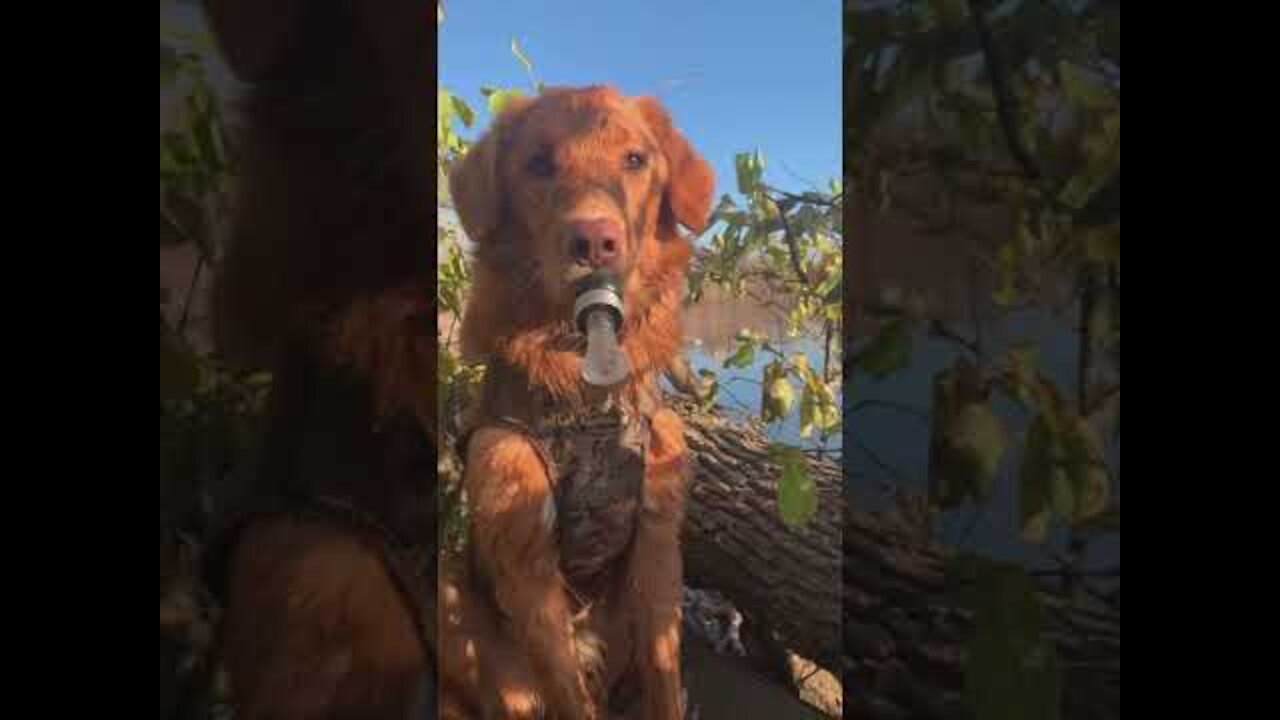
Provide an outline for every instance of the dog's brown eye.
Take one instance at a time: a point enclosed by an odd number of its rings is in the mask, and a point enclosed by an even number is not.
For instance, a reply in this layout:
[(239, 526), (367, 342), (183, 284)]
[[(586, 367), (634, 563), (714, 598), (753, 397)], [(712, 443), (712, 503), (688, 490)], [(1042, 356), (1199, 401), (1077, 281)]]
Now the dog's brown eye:
[(647, 162), (647, 157), (641, 152), (632, 151), (627, 153), (625, 157), (625, 164), (628, 169), (634, 170), (643, 168)]
[(555, 172), (555, 166), (550, 154), (544, 152), (533, 156), (528, 163), (527, 168), (530, 173), (536, 176), (545, 178), (553, 176)]

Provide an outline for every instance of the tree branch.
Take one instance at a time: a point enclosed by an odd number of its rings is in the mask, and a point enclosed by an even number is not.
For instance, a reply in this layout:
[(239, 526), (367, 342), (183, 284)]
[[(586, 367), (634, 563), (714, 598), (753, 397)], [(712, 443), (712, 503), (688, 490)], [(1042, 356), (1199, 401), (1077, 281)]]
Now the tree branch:
[(778, 212), (788, 247), (793, 270), (802, 283), (807, 286), (811, 284), (802, 266), (797, 242), (792, 232), (786, 216), (786, 211), (778, 200), (766, 194), (767, 198), (773, 203)]
[(976, 343), (961, 336), (950, 328), (940, 320), (935, 319), (931, 321), (929, 331), (932, 336), (939, 337), (949, 340), (958, 344), (970, 352), (976, 357), (981, 357), (980, 350)]
[(824, 207), (837, 207), (842, 200), (844, 194), (843, 192), (830, 198), (822, 197), (820, 193), (806, 193), (798, 195), (781, 190), (765, 184), (761, 183), (761, 187), (765, 189), (767, 193), (778, 195), (784, 199), (799, 203), (804, 203)]
[(189, 313), (193, 300), (200, 275), (205, 264), (206, 258), (205, 254), (200, 252), (192, 276), (184, 303), (182, 313), (177, 326), (177, 334), (184, 335), (186, 326), (188, 321)]
[(856, 436), (851, 438), (856, 446), (870, 458), (874, 464), (891, 476), (900, 483), (904, 483), (908, 480), (902, 473), (880, 458), (871, 448), (861, 441)]
[(982, 0), (968, 0), (967, 4), (991, 80), (993, 94), (996, 104), (997, 114), (1010, 151), (1014, 158), (1022, 168), (1027, 178), (1031, 180), (1038, 180), (1041, 176), (1040, 170), (1022, 142), (1017, 123), (1017, 109), (1007, 71), (999, 56), (985, 17), (986, 2)]

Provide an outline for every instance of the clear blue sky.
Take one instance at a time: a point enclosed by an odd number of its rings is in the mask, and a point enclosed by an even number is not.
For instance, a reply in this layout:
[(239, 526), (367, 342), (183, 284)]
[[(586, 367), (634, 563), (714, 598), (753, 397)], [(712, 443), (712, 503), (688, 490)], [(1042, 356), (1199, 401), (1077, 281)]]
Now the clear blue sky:
[(509, 51), (513, 36), (532, 61), (537, 78), (545, 83), (570, 85), (612, 83), (628, 94), (654, 94), (664, 101), (678, 125), (711, 162), (717, 173), (717, 195), (735, 191), (733, 154), (759, 148), (766, 158), (766, 182), (785, 189), (805, 189), (807, 180), (823, 188), (842, 172), (841, 4), (836, 0), (793, 0), (789, 2), (710, 2), (706, 0), (458, 0), (445, 2), (446, 17), (439, 38), (439, 79), (446, 88), (462, 96), (478, 113), (478, 125), (487, 125), (489, 117), (478, 89), (483, 85), (531, 89), (525, 68)]

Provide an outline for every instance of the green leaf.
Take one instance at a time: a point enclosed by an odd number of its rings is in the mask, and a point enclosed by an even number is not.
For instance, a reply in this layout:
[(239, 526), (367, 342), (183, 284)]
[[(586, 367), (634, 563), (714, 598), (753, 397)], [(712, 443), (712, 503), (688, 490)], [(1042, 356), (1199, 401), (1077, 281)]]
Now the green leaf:
[(1106, 293), (1100, 293), (1092, 305), (1087, 320), (1087, 327), (1091, 342), (1096, 346), (1103, 344), (1110, 338), (1116, 330), (1114, 323), (1118, 318), (1118, 312), (1114, 306), (1111, 296)]
[(196, 144), (205, 166), (211, 171), (218, 172), (224, 167), (224, 154), (216, 122), (217, 116), (211, 111), (200, 113), (196, 118), (193, 128)]
[(452, 100), (454, 96), (442, 87), (437, 87), (437, 146), (448, 146), (452, 132), (452, 121), (457, 109)]
[(1048, 507), (1028, 517), (1025, 522), (1020, 535), (1025, 542), (1038, 545), (1046, 542), (1048, 535), (1052, 518), (1052, 512)]
[(1072, 484), (1072, 480), (1064, 468), (1055, 465), (1050, 472), (1050, 506), (1055, 516), (1062, 518), (1074, 518), (1076, 511), (1076, 495)]
[(1041, 636), (1038, 604), (1033, 591), (1024, 584), (1003, 578), (982, 588), (973, 633), (966, 649), (965, 680), (962, 696), (972, 716), (986, 720), (1022, 720), (1029, 718), (1056, 720), (1059, 716), (1059, 692), (1060, 674), (1054, 646)]
[(881, 379), (909, 364), (912, 350), (912, 338), (909, 326), (903, 321), (891, 321), (885, 325), (869, 344), (855, 355), (857, 366), (877, 379)]
[(1009, 308), (1016, 304), (1020, 296), (1017, 290), (1011, 282), (1006, 282), (993, 293), (992, 298), (994, 303), (1001, 308)]
[(778, 485), (777, 499), (780, 516), (784, 523), (793, 528), (802, 528), (817, 511), (817, 497), (816, 486), (808, 472), (803, 454), (799, 448), (775, 443), (770, 446), (769, 451), (771, 461), (781, 466), (782, 472)]
[(702, 380), (701, 386), (698, 394), (700, 407), (705, 411), (714, 407), (719, 388), (718, 379), (715, 373), (707, 369), (702, 369), (697, 372)]
[(1006, 365), (1008, 372), (1008, 389), (1011, 395), (1026, 407), (1036, 407), (1037, 397), (1035, 386), (1039, 381), (1038, 371), (1039, 361), (1039, 354), (1036, 348), (1028, 344), (1021, 344), (1013, 347), (1007, 352)]
[(269, 386), (273, 379), (273, 374), (268, 371), (260, 371), (247, 376), (243, 381), (245, 385), (251, 388), (261, 388)]
[(739, 338), (739, 346), (736, 352), (724, 361), (723, 367), (728, 368), (745, 368), (751, 365), (754, 361), (756, 350), (756, 345), (754, 340)]
[(963, 488), (967, 488), (974, 499), (981, 501), (990, 497), (999, 466), (1003, 458), (1008, 442), (1007, 432), (1003, 423), (986, 404), (973, 403), (964, 407), (949, 426), (947, 443), (954, 465), (948, 470), (956, 474), (955, 482)]
[(745, 196), (750, 196), (755, 187), (751, 183), (750, 155), (745, 153), (740, 153), (735, 155), (735, 165), (738, 191)]
[(812, 389), (807, 383), (802, 392), (799, 414), (799, 433), (802, 438), (807, 438), (811, 436), (818, 419), (818, 402)]
[(466, 102), (460, 97), (455, 94), (450, 97), (455, 112), (465, 127), (471, 127), (474, 122), (474, 112)]
[(187, 136), (179, 131), (169, 130), (162, 134), (161, 139), (163, 150), (167, 151), (170, 159), (179, 167), (189, 167), (194, 164), (195, 156)]
[(1103, 457), (1101, 441), (1088, 419), (1076, 416), (1068, 426), (1065, 441), (1065, 473), (1069, 479), (1076, 501), (1073, 514), (1063, 515), (1076, 523), (1100, 515), (1108, 506), (1110, 497), (1109, 475)]
[(758, 150), (753, 153), (739, 153), (735, 155), (735, 164), (737, 179), (737, 186), (740, 193), (748, 198), (753, 197), (759, 189), (759, 184), (763, 174), (764, 164), (763, 156)]
[(826, 387), (824, 394), (819, 396), (823, 398), (818, 408), (819, 412), (819, 423), (825, 437), (839, 428), (842, 422), (842, 408), (835, 403), (833, 394), (830, 387)]
[(505, 106), (514, 98), (522, 97), (525, 94), (516, 89), (503, 90), (493, 89), (487, 96), (487, 103), (490, 114), (495, 117), (501, 114)]
[(833, 303), (838, 303), (843, 301), (843, 273), (833, 272), (818, 286), (815, 292), (819, 297), (823, 298), (824, 302)]
[(1052, 504), (1052, 490), (1055, 448), (1055, 441), (1044, 413), (1035, 417), (1029, 426), (1019, 476), (1019, 504), (1024, 538), (1033, 543), (1042, 543), (1047, 536)]
[(761, 407), (762, 419), (767, 423), (785, 419), (790, 412), (795, 403), (795, 394), (794, 389), (784, 375), (780, 375), (763, 385), (763, 395)]
[(990, 431), (987, 420), (980, 417), (982, 411), (975, 411), (968, 408), (984, 406), (987, 398), (980, 368), (962, 357), (951, 367), (936, 374), (932, 383), (930, 437), (928, 454), (929, 495), (931, 503), (942, 509), (951, 509), (980, 494), (981, 453), (973, 453), (973, 443), (976, 439), (981, 445), (981, 436)]
[(1094, 110), (1115, 107), (1116, 101), (1104, 84), (1101, 77), (1089, 73), (1068, 61), (1063, 60), (1058, 63), (1058, 74), (1067, 98), (1089, 110)]

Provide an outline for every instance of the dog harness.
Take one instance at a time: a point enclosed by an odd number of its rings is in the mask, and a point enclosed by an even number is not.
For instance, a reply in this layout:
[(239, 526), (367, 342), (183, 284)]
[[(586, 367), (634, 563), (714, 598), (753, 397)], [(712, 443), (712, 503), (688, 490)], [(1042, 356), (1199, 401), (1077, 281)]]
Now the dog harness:
[[(466, 462), (468, 441), (479, 428), (497, 428), (521, 434), (535, 450), (551, 483), (553, 502), (545, 509), (544, 520), (554, 528), (562, 573), (580, 605), (599, 600), (619, 563), (631, 544), (643, 498), (646, 462), (651, 436), (651, 419), (658, 406), (655, 387), (641, 382), (639, 388), (623, 393), (586, 386), (581, 403), (554, 398), (548, 391), (532, 385), (523, 371), (500, 360), (490, 363), (477, 409), (458, 441), (459, 456)], [(488, 584), (475, 552), (469, 552), (471, 569), (477, 581)]]

